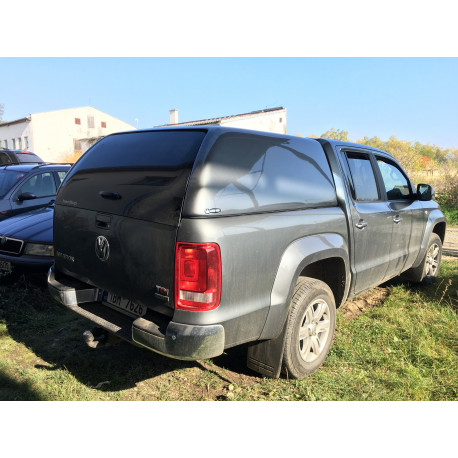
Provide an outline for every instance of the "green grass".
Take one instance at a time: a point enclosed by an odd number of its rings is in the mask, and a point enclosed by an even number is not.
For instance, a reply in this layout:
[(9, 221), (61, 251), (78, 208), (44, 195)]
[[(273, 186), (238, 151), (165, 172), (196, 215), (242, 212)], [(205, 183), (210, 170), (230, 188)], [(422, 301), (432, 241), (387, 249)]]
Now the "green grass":
[(338, 312), (336, 336), (329, 355), (322, 368), (304, 380), (289, 380), (285, 377), (275, 380), (261, 377), (245, 367), (246, 347), (231, 348), (221, 357), (201, 362), (187, 362), (172, 360), (125, 343), (116, 347), (94, 350), (84, 345), (81, 335), (91, 325), (52, 301), (49, 297), (42, 278), (10, 285), (0, 284), (0, 400), (273, 400), (277, 401), (298, 400), (456, 400), (458, 393), (458, 335), (457, 316), (458, 260), (444, 261), (438, 281), (426, 287), (420, 287), (396, 280), (386, 286), (390, 293), (381, 305), (351, 319)]
[(448, 226), (453, 226), (458, 227), (458, 209), (454, 206), (441, 206), (441, 209), (445, 216), (447, 221)]

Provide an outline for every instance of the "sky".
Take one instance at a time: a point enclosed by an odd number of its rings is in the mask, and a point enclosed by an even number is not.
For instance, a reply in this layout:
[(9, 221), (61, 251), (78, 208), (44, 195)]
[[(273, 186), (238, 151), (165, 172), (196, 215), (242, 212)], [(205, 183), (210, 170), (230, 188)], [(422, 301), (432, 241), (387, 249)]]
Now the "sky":
[(458, 147), (458, 58), (386, 57), (140, 57), (0, 57), (0, 68), (11, 70), (0, 72), (0, 103), (4, 105), (3, 120), (13, 120), (35, 113), (90, 105), (139, 128), (149, 128), (169, 122), (169, 109), (178, 109), (180, 122), (232, 115), (268, 108), (283, 106), (287, 109), (287, 133), (305, 136), (321, 134), (332, 128), (348, 131), (351, 142), (372, 135), (387, 140), (392, 134), (403, 140), (434, 144), (445, 148)]

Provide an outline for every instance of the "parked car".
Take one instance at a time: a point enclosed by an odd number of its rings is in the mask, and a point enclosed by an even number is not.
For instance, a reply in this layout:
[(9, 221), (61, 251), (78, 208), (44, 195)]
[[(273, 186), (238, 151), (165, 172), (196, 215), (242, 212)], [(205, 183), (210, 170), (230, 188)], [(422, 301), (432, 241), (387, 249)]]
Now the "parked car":
[(55, 198), (57, 190), (70, 167), (70, 164), (24, 164), (20, 165), (6, 165), (0, 166), (0, 221), (20, 213), (47, 206)]
[(0, 222), (0, 276), (13, 273), (23, 273), (35, 271), (47, 271), (53, 263), (53, 222), (54, 202), (46, 207), (17, 215)]
[(282, 369), (290, 377), (301, 378), (320, 368), (329, 350), (335, 330), (336, 308), (346, 300), (402, 273), (418, 283), (434, 279), (439, 271), (446, 223), (430, 185), (419, 184), (416, 189), (398, 162), (386, 152), (363, 145), (322, 139), (312, 139), (220, 127), (196, 127), (147, 130), (114, 134), (101, 139), (75, 165), (64, 180), (56, 199), (54, 227), (55, 264), (48, 274), (48, 288), (56, 300), (112, 334), (162, 354), (179, 359), (197, 360), (220, 356), (226, 348), (249, 342), (247, 366), (265, 375), (278, 378)]
[(39, 156), (34, 153), (28, 151), (18, 150), (12, 150), (4, 148), (0, 148), (0, 165), (9, 164), (34, 163), (45, 163)]

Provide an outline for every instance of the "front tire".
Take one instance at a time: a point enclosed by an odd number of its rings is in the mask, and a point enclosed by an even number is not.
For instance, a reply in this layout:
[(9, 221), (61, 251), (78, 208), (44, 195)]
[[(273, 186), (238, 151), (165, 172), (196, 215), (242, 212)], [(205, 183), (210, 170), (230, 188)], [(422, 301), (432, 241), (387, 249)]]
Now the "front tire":
[(328, 285), (319, 280), (302, 276), (297, 283), (292, 300), (287, 324), (285, 345), (283, 359), (283, 370), (290, 378), (302, 378), (311, 374), (321, 366), (327, 355), (334, 335), (336, 319), (336, 308), (333, 294)]
[(425, 255), (419, 266), (408, 270), (402, 276), (409, 280), (426, 285), (432, 283), (438, 275), (440, 267), (442, 251), (442, 242), (440, 238), (436, 233), (432, 233), (429, 239)]

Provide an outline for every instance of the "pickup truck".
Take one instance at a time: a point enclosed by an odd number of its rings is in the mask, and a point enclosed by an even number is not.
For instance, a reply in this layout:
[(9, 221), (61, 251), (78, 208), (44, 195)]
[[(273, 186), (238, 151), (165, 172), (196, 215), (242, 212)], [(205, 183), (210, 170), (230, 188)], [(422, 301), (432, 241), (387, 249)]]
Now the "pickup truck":
[(146, 130), (109, 135), (93, 146), (70, 170), (57, 194), (54, 219), (54, 265), (48, 273), (48, 288), (55, 299), (97, 326), (84, 334), (90, 346), (101, 345), (115, 336), (172, 358), (198, 360), (216, 357), (230, 347), (247, 344), (247, 365), (265, 376), (279, 377), (282, 371), (290, 377), (301, 378), (317, 370), (325, 359), (333, 340), (337, 309), (345, 300), (401, 274), (415, 282), (429, 282), (438, 275), (446, 223), (430, 185), (419, 184), (416, 189), (398, 162), (384, 151), (358, 144), (211, 126)]

